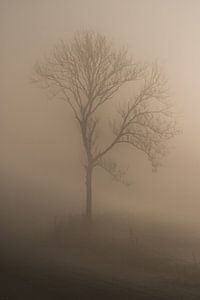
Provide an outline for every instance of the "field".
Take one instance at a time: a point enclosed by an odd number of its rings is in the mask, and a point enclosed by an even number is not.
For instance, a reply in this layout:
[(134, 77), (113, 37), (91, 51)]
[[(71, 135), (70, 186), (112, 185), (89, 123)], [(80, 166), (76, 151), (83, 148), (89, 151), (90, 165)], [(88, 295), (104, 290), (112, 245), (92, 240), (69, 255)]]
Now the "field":
[(181, 234), (178, 230), (171, 228), (165, 224), (136, 219), (132, 223), (130, 216), (118, 216), (102, 215), (94, 218), (92, 225), (88, 225), (79, 217), (72, 217), (65, 220), (61, 219), (55, 219), (46, 231), (36, 232), (25, 236), (21, 235), (10, 237), (2, 235), (1, 246), (1, 273), (0, 277), (1, 289), (0, 299), (10, 300), (19, 299), (42, 299), (144, 299), (185, 299), (189, 300), (200, 299), (200, 267), (197, 255), (200, 244), (197, 238)]

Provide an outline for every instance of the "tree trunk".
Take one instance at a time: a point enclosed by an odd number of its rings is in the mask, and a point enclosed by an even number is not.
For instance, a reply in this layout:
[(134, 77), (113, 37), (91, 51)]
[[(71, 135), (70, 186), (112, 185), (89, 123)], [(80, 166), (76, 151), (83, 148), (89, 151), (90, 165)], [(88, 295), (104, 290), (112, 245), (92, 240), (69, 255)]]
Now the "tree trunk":
[(89, 220), (89, 223), (92, 219), (92, 167), (90, 166), (88, 166), (86, 170), (86, 216), (88, 222)]

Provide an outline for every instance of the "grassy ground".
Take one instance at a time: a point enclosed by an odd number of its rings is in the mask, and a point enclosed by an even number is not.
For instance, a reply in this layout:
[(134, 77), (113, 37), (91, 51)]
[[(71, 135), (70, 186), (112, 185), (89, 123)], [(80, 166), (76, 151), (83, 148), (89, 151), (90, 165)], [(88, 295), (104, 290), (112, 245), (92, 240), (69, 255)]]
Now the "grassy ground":
[(74, 218), (67, 220), (54, 220), (47, 233), (13, 238), (9, 240), (5, 238), (1, 240), (0, 271), (0, 299), (18, 300), (61, 299), (122, 299), (151, 300), (155, 299), (194, 300), (200, 299), (200, 268), (196, 256), (191, 254), (191, 260), (184, 259), (180, 254), (183, 247), (189, 240), (180, 236), (177, 232), (163, 229), (163, 225), (147, 224), (136, 222), (132, 223), (121, 220), (103, 216), (94, 220), (93, 225), (89, 226), (79, 218)]

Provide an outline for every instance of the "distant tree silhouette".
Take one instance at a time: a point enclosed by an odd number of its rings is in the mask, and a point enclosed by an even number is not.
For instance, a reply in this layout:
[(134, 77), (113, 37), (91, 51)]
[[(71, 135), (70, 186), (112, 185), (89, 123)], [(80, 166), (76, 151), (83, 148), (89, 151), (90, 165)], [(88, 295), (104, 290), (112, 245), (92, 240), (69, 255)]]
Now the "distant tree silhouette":
[[(91, 32), (83, 32), (75, 35), (73, 40), (69, 43), (62, 42), (55, 47), (53, 53), (42, 63), (35, 64), (36, 80), (43, 83), (52, 92), (55, 97), (64, 99), (69, 105), (79, 126), (80, 132), (82, 139), (85, 156), (86, 192), (86, 215), (88, 220), (91, 220), (92, 214), (92, 181), (94, 169), (99, 166), (109, 172), (112, 176), (118, 180), (123, 180), (123, 173), (118, 169), (117, 164), (106, 156), (115, 146), (122, 144), (127, 144), (145, 153), (151, 162), (154, 170), (156, 169), (162, 156), (166, 154), (166, 141), (174, 136), (177, 132), (175, 120), (169, 100), (167, 81), (158, 63), (146, 64), (134, 61), (128, 54), (126, 49), (116, 49), (113, 43), (107, 39), (102, 35)], [(111, 120), (111, 139), (109, 144), (102, 145), (102, 138), (100, 142), (100, 123), (106, 119), (99, 112), (100, 108), (105, 108), (107, 103), (115, 98), (120, 88), (129, 86), (131, 83), (135, 89), (135, 94), (130, 100), (121, 99), (120, 103), (120, 107), (116, 108), (117, 116)]]

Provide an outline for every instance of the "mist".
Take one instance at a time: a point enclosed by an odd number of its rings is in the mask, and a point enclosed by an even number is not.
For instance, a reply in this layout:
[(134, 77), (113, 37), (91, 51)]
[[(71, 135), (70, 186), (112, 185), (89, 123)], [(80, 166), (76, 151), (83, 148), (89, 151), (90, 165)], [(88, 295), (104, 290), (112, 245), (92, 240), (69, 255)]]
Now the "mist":
[[(49, 96), (45, 90), (33, 83), (34, 73), (34, 65), (46, 58), (61, 40), (69, 42), (77, 31), (92, 31), (104, 35), (118, 47), (126, 46), (135, 59), (147, 63), (157, 61), (161, 64), (168, 79), (170, 90), (170, 99), (176, 112), (176, 117), (181, 133), (169, 141), (169, 153), (162, 161), (162, 165), (155, 174), (152, 170), (152, 166), (144, 153), (124, 147), (114, 149), (113, 154), (120, 166), (127, 168), (126, 177), (130, 183), (128, 187), (114, 180), (102, 170), (95, 170), (93, 185), (93, 211), (95, 243), (104, 236), (113, 239), (121, 238), (120, 243), (126, 245), (125, 239), (135, 234), (134, 239), (144, 240), (147, 249), (160, 249), (159, 254), (196, 263), (200, 251), (199, 236), (200, 223), (199, 218), (200, 205), (199, 201), (200, 189), (199, 181), (200, 171), (200, 143), (198, 139), (200, 127), (200, 90), (199, 86), (200, 70), (200, 40), (199, 31), (200, 5), (198, 1), (131, 0), (121, 1), (115, 0), (104, 1), (78, 0), (8, 1), (0, 0), (0, 36), (1, 48), (0, 55), (1, 73), (0, 78), (1, 112), (1, 127), (0, 184), (1, 190), (0, 213), (0, 231), (3, 247), (13, 257), (20, 257), (19, 251), (30, 253), (27, 262), (32, 256), (31, 251), (27, 250), (26, 239), (39, 246), (42, 239), (54, 246), (60, 243), (52, 237), (59, 226), (63, 226), (62, 233), (56, 234), (61, 237), (62, 248), (65, 233), (69, 237), (81, 234), (81, 248), (88, 243), (83, 238), (86, 233), (81, 230), (80, 220), (85, 212), (85, 183), (83, 163), (83, 149), (80, 132), (69, 106), (65, 102)], [(75, 263), (77, 269), (90, 264), (90, 269), (105, 275), (107, 271), (106, 266), (101, 269), (98, 254), (93, 263), (86, 258), (81, 261), (81, 254), (76, 253), (77, 246), (68, 238), (70, 255), (65, 259)], [(132, 96), (133, 90), (126, 88), (116, 96), (128, 98)], [(105, 116), (114, 118), (113, 104), (107, 106)], [(199, 291), (195, 291), (194, 295), (182, 299), (199, 299)], [(66, 223), (73, 225), (69, 232)], [(125, 265), (123, 274), (128, 273)], [(143, 298), (134, 299), (151, 299), (151, 296)], [(88, 299), (88, 295), (83, 295), (83, 299)], [(39, 236), (40, 242), (34, 242)]]

